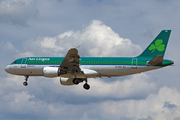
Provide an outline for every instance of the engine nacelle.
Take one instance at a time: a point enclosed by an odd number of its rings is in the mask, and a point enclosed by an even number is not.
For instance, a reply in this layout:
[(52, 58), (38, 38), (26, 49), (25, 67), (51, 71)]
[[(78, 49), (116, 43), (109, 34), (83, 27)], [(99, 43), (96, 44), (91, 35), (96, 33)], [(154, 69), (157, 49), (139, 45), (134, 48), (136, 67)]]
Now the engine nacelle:
[(73, 78), (66, 78), (60, 77), (60, 83), (63, 85), (74, 85), (73, 80)]
[(43, 70), (44, 77), (56, 77), (60, 76), (60, 68), (56, 67), (44, 67)]

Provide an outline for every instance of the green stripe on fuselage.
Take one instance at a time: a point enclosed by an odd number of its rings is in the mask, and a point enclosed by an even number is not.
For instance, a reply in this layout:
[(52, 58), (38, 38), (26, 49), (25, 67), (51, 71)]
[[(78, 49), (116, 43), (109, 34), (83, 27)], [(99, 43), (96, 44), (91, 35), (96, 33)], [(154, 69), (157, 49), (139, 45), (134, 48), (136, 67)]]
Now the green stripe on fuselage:
[[(146, 66), (148, 61), (149, 61), (153, 58), (141, 57), (81, 57), (80, 60), (80, 65), (133, 65)], [(27, 57), (25, 58), (21, 58), (14, 61), (15, 62), (16, 62), (15, 64), (20, 64), (37, 65), (60, 65), (64, 58), (65, 57)], [(158, 64), (158, 66), (166, 66), (172, 64), (172, 61), (170, 60), (166, 60), (164, 59), (162, 64)], [(11, 63), (13, 64), (15, 63)]]
[[(146, 60), (141, 60), (137, 58), (125, 57), (81, 57), (80, 60), (80, 65), (132, 65), (132, 59), (136, 59), (137, 59), (137, 63), (136, 64), (136, 60), (135, 60), (133, 64), (136, 65), (134, 64), (141, 65), (147, 65)], [(16, 60), (16, 63), (19, 64), (26, 64), (43, 65), (57, 65), (61, 64), (62, 60), (63, 62), (64, 57), (26, 57), (28, 58), (21, 58)], [(25, 59), (23, 60), (27, 62), (22, 63), (22, 60)]]

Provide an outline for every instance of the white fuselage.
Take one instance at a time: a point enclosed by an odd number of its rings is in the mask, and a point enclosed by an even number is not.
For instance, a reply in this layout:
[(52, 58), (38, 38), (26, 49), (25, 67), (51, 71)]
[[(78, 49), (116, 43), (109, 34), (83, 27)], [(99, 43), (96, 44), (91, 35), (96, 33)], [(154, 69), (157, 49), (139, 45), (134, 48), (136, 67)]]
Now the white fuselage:
[[(133, 74), (151, 70), (161, 68), (160, 66), (151, 66), (143, 65), (139, 66), (125, 65), (80, 65), (80, 68), (83, 70), (92, 70), (97, 72), (99, 74), (95, 74), (83, 75), (77, 74), (77, 78), (82, 78), (103, 77), (108, 77), (121, 76)], [(10, 74), (26, 76), (44, 76), (43, 72), (43, 68), (46, 67), (51, 67), (53, 66), (51, 65), (36, 65), (18, 64), (12, 64), (14, 65), (9, 65), (5, 68), (6, 72), (10, 73)], [(60, 76), (64, 77), (68, 77), (67, 78), (71, 77), (73, 78), (75, 76), (70, 73), (68, 73)], [(53, 67), (59, 67), (59, 65), (54, 65)]]

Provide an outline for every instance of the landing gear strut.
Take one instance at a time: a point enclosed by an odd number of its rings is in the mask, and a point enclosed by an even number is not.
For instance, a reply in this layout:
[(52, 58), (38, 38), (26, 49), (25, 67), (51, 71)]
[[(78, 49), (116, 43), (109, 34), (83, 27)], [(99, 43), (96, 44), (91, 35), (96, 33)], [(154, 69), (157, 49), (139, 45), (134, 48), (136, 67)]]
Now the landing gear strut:
[(25, 76), (25, 82), (23, 82), (23, 85), (26, 86), (28, 85), (27, 81), (28, 81), (29, 76)]
[(90, 85), (88, 84), (87, 83), (87, 78), (84, 79), (80, 78), (74, 78), (73, 81), (73, 83), (77, 85), (81, 82), (85, 81), (86, 82), (83, 86), (84, 89), (89, 90), (90, 89)]
[(74, 69), (71, 74), (75, 76), (75, 77), (72, 82), (77, 85), (81, 82), (85, 81), (86, 82), (83, 86), (84, 89), (89, 90), (90, 89), (90, 85), (88, 84), (87, 83), (87, 78), (83, 79), (79, 78), (76, 78), (76, 75), (77, 73)]

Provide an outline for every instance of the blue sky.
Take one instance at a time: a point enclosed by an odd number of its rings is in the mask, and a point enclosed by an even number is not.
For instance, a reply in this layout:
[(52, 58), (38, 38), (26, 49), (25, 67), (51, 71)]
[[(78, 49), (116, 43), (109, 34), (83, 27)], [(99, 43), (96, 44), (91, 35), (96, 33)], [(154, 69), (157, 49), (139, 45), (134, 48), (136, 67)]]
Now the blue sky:
[[(179, 68), (180, 62), (179, 50), (180, 38), (179, 33), (180, 9), (179, 7), (180, 1), (176, 0), (151, 0), (147, 1), (141, 0), (132, 1), (128, 0), (90, 0), (92, 1), (79, 0), (0, 0), (0, 49), (1, 61), (0, 65), (1, 69), (0, 76), (0, 119), (43, 119), (52, 120), (56, 119), (79, 120), (98, 120), (103, 119), (107, 120), (111, 119), (118, 120), (157, 120), (161, 119), (166, 120), (180, 120), (180, 95)], [(4, 68), (14, 60), (21, 57), (34, 56), (54, 56), (52, 57), (64, 56), (70, 48), (80, 46), (79, 51), (80, 56), (115, 56), (135, 56), (140, 54), (156, 36), (162, 29), (168, 29), (172, 30), (169, 42), (166, 50), (165, 57), (174, 61), (176, 65), (139, 74), (121, 77), (89, 79), (89, 83), (91, 87), (90, 91), (83, 90), (83, 84), (76, 86), (63, 86), (59, 84), (59, 78), (29, 77), (29, 86), (25, 87), (21, 84), (25, 81), (23, 76), (15, 76), (5, 73)]]

